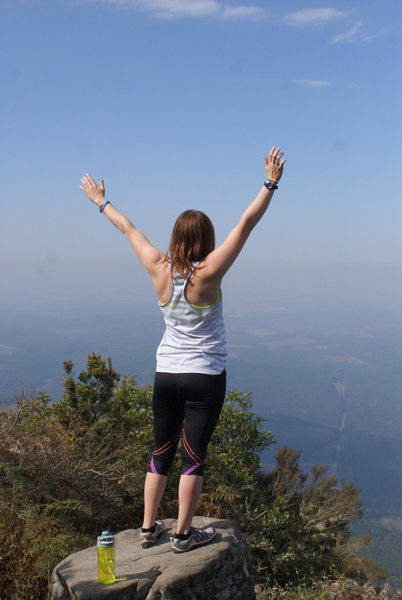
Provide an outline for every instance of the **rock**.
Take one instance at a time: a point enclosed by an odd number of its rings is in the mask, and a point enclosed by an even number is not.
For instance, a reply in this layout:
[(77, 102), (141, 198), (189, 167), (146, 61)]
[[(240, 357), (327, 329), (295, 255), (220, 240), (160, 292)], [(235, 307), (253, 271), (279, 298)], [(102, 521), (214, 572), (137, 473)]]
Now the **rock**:
[(194, 517), (193, 524), (197, 527), (213, 526), (217, 531), (216, 537), (210, 544), (193, 549), (187, 553), (177, 554), (172, 552), (169, 537), (174, 530), (175, 520), (171, 519), (164, 520), (167, 530), (161, 534), (156, 545), (145, 550), (139, 545), (138, 536), (139, 530), (129, 529), (116, 534), (116, 577), (125, 579), (108, 585), (97, 583), (97, 551), (95, 546), (73, 554), (59, 563), (53, 571), (50, 600), (256, 600), (247, 545), (236, 525), (227, 520), (217, 520), (201, 517)]

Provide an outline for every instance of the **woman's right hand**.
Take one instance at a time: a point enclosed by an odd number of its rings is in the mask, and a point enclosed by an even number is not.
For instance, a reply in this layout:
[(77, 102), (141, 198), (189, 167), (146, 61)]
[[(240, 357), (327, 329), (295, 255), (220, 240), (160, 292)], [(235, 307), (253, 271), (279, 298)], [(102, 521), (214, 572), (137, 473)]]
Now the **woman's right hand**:
[(282, 159), (284, 153), (280, 151), (280, 147), (272, 147), (268, 157), (266, 155), (264, 158), (264, 164), (267, 176), (268, 179), (277, 183), (278, 183), (282, 176), (283, 172), (283, 167), (286, 161), (285, 159)]
[(81, 179), (81, 185), (80, 187), (91, 201), (95, 203), (97, 206), (101, 206), (105, 200), (105, 190), (104, 179), (101, 180), (98, 186), (90, 174), (85, 174)]

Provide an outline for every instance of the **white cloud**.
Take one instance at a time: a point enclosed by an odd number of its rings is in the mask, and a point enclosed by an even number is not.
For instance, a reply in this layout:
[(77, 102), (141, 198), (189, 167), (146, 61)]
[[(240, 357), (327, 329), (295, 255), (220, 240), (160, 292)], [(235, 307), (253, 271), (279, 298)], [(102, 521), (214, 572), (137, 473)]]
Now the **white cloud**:
[(372, 42), (376, 40), (383, 35), (387, 33), (387, 29), (384, 28), (374, 33), (368, 33), (363, 31), (363, 22), (358, 22), (355, 26), (342, 33), (332, 36), (330, 40), (330, 44), (343, 43), (350, 43), (357, 42), (368, 43)]
[(303, 9), (289, 14), (284, 17), (285, 22), (291, 25), (323, 24), (327, 23), (334, 20), (346, 17), (356, 11), (348, 10), (339, 10), (335, 8), (317, 8), (313, 9)]
[(343, 33), (338, 34), (331, 37), (330, 42), (332, 44), (343, 42), (351, 42), (356, 41), (361, 31), (362, 26), (361, 23), (357, 23), (355, 26), (349, 29)]
[(222, 16), (223, 18), (232, 19), (255, 18), (262, 16), (267, 12), (264, 10), (266, 9), (252, 6), (223, 6)]
[(139, 8), (145, 11), (150, 12), (155, 16), (163, 18), (186, 17), (205, 17), (219, 13), (219, 3), (215, 0), (132, 0), (128, 3), (135, 8)]
[(341, 86), (346, 87), (352, 89), (360, 89), (359, 84), (353, 83), (341, 82), (337, 82), (325, 80), (303, 79), (292, 79), (291, 81), (296, 84), (306, 87), (319, 89), (320, 88), (324, 88), (330, 86)]
[(299, 79), (294, 79), (293, 81), (298, 84), (302, 85), (306, 87), (319, 88), (326, 87), (330, 85), (333, 85), (333, 82), (322, 80)]
[[(212, 16), (225, 19), (239, 19), (256, 18), (265, 14), (265, 9), (253, 6), (223, 4), (220, 0), (97, 0), (102, 2), (106, 2), (110, 4), (122, 5), (145, 12), (149, 12), (153, 17), (169, 19), (184, 17), (197, 18)], [(90, 2), (95, 0), (85, 0)]]

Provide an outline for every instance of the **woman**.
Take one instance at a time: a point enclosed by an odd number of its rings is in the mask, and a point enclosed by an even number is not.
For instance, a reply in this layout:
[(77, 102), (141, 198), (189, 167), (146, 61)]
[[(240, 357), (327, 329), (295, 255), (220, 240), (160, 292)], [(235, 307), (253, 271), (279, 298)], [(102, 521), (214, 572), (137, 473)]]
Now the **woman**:
[(167, 474), (180, 439), (183, 467), (179, 488), (179, 510), (176, 533), (171, 537), (172, 549), (177, 552), (184, 552), (211, 541), (215, 535), (214, 528), (197, 529), (190, 526), (201, 492), (207, 446), (218, 420), (225, 396), (226, 384), (225, 363), (226, 359), (225, 336), (222, 314), (221, 281), (239, 254), (252, 230), (265, 213), (282, 174), (285, 161), (279, 148), (273, 147), (264, 161), (267, 178), (258, 194), (243, 214), (239, 222), (221, 245), (215, 248), (214, 228), (208, 217), (200, 211), (189, 210), (181, 214), (174, 225), (168, 255), (155, 248), (133, 224), (105, 198), (105, 187), (102, 179), (98, 186), (90, 175), (82, 176), (81, 188), (106, 216), (127, 238), (151, 277), (166, 324), (166, 330), (158, 349), (153, 401), (155, 445), (144, 487), (144, 519), (139, 541), (143, 547), (153, 546), (164, 527), (163, 522), (155, 518), (166, 486)]

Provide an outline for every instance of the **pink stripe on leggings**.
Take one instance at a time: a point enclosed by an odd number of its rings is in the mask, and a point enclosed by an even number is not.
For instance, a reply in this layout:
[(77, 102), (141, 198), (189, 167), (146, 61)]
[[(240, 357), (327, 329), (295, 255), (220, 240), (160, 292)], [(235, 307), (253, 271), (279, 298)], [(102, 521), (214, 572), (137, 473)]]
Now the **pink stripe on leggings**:
[(204, 463), (196, 463), (193, 465), (187, 470), (182, 474), (184, 475), (188, 475), (190, 474), (199, 467), (202, 466), (203, 466)]
[(158, 472), (155, 466), (154, 460), (152, 456), (150, 463), (151, 472), (157, 474), (158, 474)]

